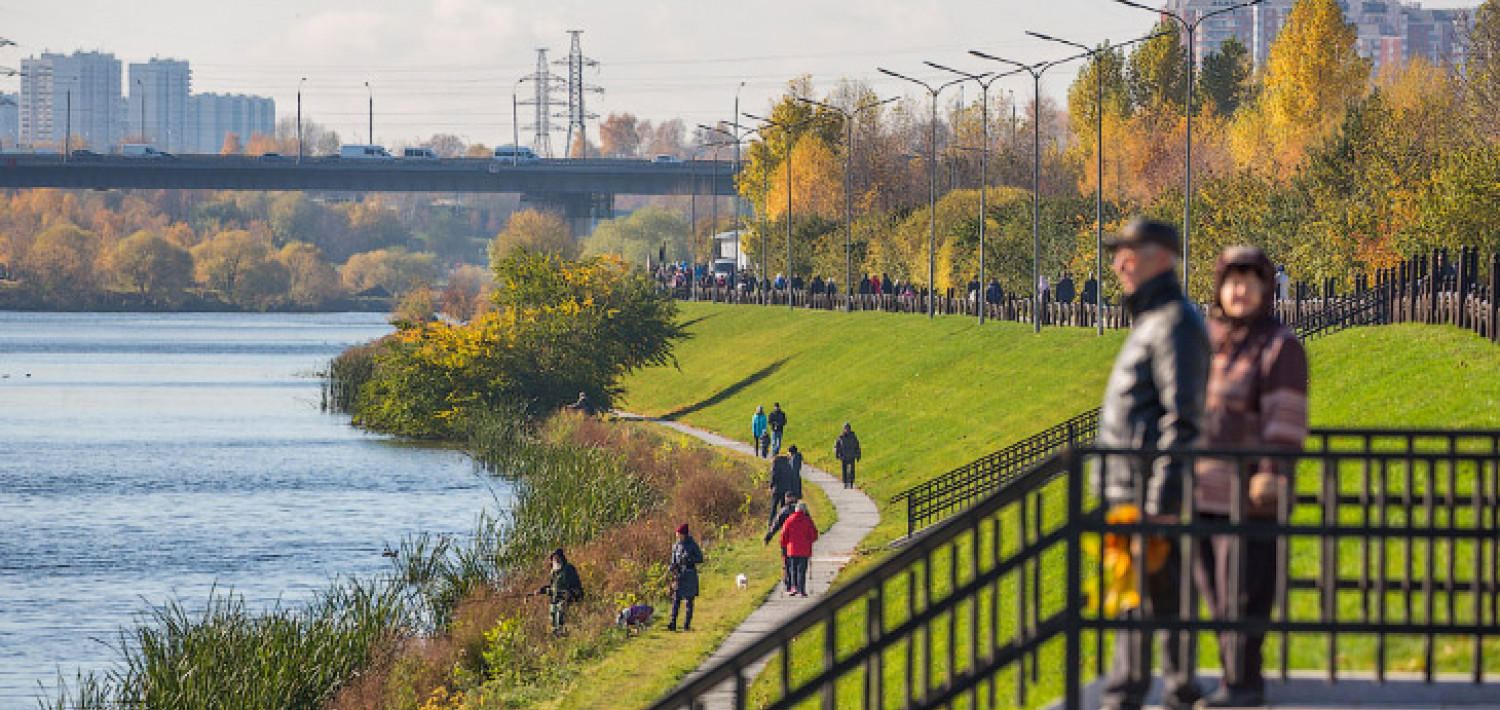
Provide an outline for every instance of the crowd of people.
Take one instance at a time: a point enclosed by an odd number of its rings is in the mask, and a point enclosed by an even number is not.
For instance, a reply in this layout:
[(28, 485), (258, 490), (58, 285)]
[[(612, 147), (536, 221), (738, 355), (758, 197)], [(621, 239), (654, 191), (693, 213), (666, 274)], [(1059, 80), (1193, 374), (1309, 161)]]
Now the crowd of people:
[[(1234, 247), (1223, 252), (1215, 263), (1213, 300), (1206, 321), (1185, 295), (1175, 272), (1181, 256), (1181, 238), (1170, 224), (1138, 219), (1107, 243), (1134, 323), (1108, 380), (1097, 439), (1099, 447), (1179, 452), (1189, 448), (1269, 448), (1297, 452), (1308, 432), (1308, 365), (1301, 342), (1274, 316), (1274, 301), (1284, 277), (1258, 247)], [(1198, 522), (1228, 524), (1233, 512), (1250, 521), (1273, 520), (1290, 489), (1290, 468), (1276, 459), (1241, 461), (1169, 454), (1154, 460), (1106, 455), (1095, 480), (1112, 517), (1170, 524), (1181, 518), (1184, 490), (1191, 490)], [(1216, 620), (1269, 619), (1281, 570), (1276, 563), (1275, 539), (1209, 534), (1196, 546), (1193, 559), (1183, 560), (1175, 538), (1153, 536), (1147, 545), (1144, 595), (1124, 616), (1173, 618), (1181, 608), (1185, 568)], [(1262, 656), (1264, 632), (1225, 632), (1218, 634), (1223, 681), (1208, 698), (1191, 674), (1178, 631), (1160, 632), (1164, 709), (1256, 707), (1266, 703)], [(1105, 683), (1104, 707), (1113, 710), (1140, 710), (1151, 684), (1152, 648), (1138, 631), (1117, 633), (1112, 666)], [(1243, 483), (1245, 500), (1235, 493)], [(1131, 560), (1129, 551), (1115, 559)]]

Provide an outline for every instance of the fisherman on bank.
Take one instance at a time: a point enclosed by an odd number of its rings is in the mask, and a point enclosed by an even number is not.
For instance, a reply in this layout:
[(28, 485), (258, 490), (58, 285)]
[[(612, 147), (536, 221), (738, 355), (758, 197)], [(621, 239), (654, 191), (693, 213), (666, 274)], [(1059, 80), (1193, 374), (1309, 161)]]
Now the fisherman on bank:
[(576, 568), (568, 562), (564, 550), (560, 547), (548, 555), (552, 570), (549, 584), (540, 588), (536, 594), (550, 597), (550, 614), (551, 630), (554, 635), (561, 635), (565, 633), (566, 615), (567, 608), (571, 603), (581, 600), (583, 593), (581, 581)]

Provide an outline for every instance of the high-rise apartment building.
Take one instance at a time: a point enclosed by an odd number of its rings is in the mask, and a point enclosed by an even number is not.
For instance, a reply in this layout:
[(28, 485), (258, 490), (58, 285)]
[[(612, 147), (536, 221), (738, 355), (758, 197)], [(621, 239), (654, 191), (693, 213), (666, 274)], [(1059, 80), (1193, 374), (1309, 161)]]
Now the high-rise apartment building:
[[(1473, 11), (1464, 9), (1424, 9), (1417, 3), (1404, 3), (1393, 0), (1339, 0), (1345, 19), (1356, 27), (1358, 54), (1371, 60), (1377, 72), (1384, 66), (1422, 58), (1439, 65), (1464, 63), (1463, 39), (1473, 22)], [(1262, 65), (1269, 57), (1270, 49), (1297, 0), (1265, 0), (1260, 4), (1219, 15), (1204, 21), (1195, 34), (1193, 50), (1195, 58), (1200, 61), (1229, 38), (1236, 38), (1249, 49), (1255, 62)], [(1216, 10), (1239, 4), (1244, 0), (1166, 0), (1164, 9), (1192, 22)]]
[(19, 140), (19, 94), (0, 92), (0, 148), (14, 148)]
[(273, 135), (275, 128), (275, 105), (273, 99), (248, 95), (207, 93), (193, 96), (195, 122), (193, 128), (194, 140), (192, 144), (196, 152), (207, 153), (219, 153), (228, 137), (232, 133), (245, 145), (254, 134)]
[(65, 146), (105, 151), (112, 149), (124, 135), (123, 117), (124, 107), (121, 95), (121, 64), (112, 54), (93, 52), (76, 52), (71, 55), (47, 53), (22, 60), (19, 116), (21, 144), (35, 147), (48, 146), (61, 151)]
[(193, 106), (191, 102), (191, 72), (186, 61), (154, 58), (145, 63), (133, 63), (129, 66), (128, 89), (129, 95), (126, 123), (129, 137), (171, 152), (186, 152), (197, 147), (190, 129)]

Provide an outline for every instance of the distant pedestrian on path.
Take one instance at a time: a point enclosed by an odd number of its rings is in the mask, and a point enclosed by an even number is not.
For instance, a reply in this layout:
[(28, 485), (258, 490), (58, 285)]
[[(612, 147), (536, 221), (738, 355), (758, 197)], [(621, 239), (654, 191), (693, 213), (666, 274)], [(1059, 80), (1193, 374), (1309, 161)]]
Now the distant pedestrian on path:
[(754, 444), (757, 456), (764, 458), (768, 455), (769, 444), (767, 417), (762, 406), (757, 406), (755, 413), (752, 417), (751, 425)]
[(844, 423), (842, 431), (835, 443), (835, 456), (841, 463), (841, 470), (843, 486), (847, 489), (854, 487), (855, 479), (855, 465), (862, 455), (860, 444), (849, 423)]
[[(1114, 251), (1113, 266), (1125, 295), (1124, 304), (1134, 321), (1116, 360), (1106, 387), (1097, 437), (1099, 446), (1168, 452), (1196, 446), (1204, 426), (1204, 394), (1209, 365), (1209, 346), (1206, 328), (1195, 306), (1186, 297), (1175, 273), (1182, 251), (1178, 230), (1168, 224), (1137, 218), (1104, 245)], [(1145, 511), (1133, 511), (1149, 522), (1175, 522), (1179, 511), (1185, 464), (1179, 457), (1167, 453), (1151, 460), (1117, 455), (1105, 457), (1095, 482), (1112, 512), (1126, 513), (1134, 506), (1139, 491), (1143, 491)], [(1151, 685), (1152, 645), (1138, 633), (1117, 632), (1113, 663), (1105, 681), (1103, 707), (1113, 710), (1140, 710)], [(1148, 560), (1141, 606), (1122, 612), (1134, 618), (1175, 618), (1181, 605), (1181, 561), (1175, 537), (1153, 538), (1150, 545), (1166, 548), (1155, 562)], [(1167, 710), (1188, 710), (1202, 695), (1183, 652), (1179, 631), (1160, 633), (1162, 644), (1163, 707)]]
[(774, 457), (770, 476), (771, 506), (768, 520), (773, 522), (788, 492), (800, 500), (802, 495), (800, 475), (796, 471), (791, 459), (783, 454)]
[(669, 631), (676, 631), (680, 607), (685, 602), (686, 610), (683, 631), (690, 631), (694, 610), (695, 599), (699, 592), (699, 580), (697, 566), (703, 563), (704, 559), (701, 549), (690, 533), (688, 524), (684, 523), (676, 528), (677, 540), (672, 548), (668, 571), (671, 576), (672, 592), (672, 605), (671, 620), (667, 627)]
[[(1308, 366), (1305, 351), (1295, 335), (1273, 315), (1277, 275), (1265, 254), (1255, 246), (1226, 249), (1215, 265), (1214, 303), (1210, 309), (1209, 336), (1213, 348), (1205, 405), (1204, 448), (1265, 448), (1299, 452), (1308, 433)], [(1281, 571), (1276, 562), (1276, 539), (1217, 535), (1198, 542), (1193, 573), (1215, 620), (1269, 620)], [(1267, 459), (1249, 463), (1203, 457), (1194, 462), (1194, 491), (1200, 521), (1225, 526), (1231, 522), (1233, 491), (1248, 474), (1248, 494), (1243, 512), (1245, 521), (1275, 522), (1280, 500), (1290, 489), (1291, 468), (1286, 461)], [(1239, 633), (1219, 633), (1219, 650), (1224, 674), (1220, 689), (1203, 702), (1204, 707), (1249, 707), (1265, 705), (1262, 649), (1265, 632)], [(1237, 590), (1229, 583), (1238, 577)]]
[(787, 417), (778, 402), (773, 404), (773, 409), (767, 418), (771, 439), (771, 455), (779, 455), (784, 431), (787, 424)]
[(798, 493), (798, 497), (801, 498), (801, 474), (803, 461), (803, 457), (801, 452), (795, 445), (791, 445), (788, 450), (792, 469), (797, 485), (796, 489)]
[(808, 596), (806, 583), (809, 561), (812, 554), (813, 544), (818, 538), (818, 531), (807, 511), (805, 502), (798, 502), (794, 511), (787, 519), (781, 530), (781, 544), (786, 556), (791, 586), (787, 593), (804, 597)]

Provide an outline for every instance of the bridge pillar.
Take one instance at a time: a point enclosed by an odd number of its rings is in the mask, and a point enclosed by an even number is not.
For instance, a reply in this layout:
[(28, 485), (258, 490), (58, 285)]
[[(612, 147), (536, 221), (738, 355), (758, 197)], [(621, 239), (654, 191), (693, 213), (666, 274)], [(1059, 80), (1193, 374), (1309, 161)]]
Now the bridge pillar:
[(614, 217), (614, 193), (582, 192), (558, 192), (536, 193), (523, 193), (521, 200), (521, 208), (532, 208), (552, 211), (560, 214), (568, 224), (571, 233), (578, 239), (589, 235), (600, 220), (610, 219)]

